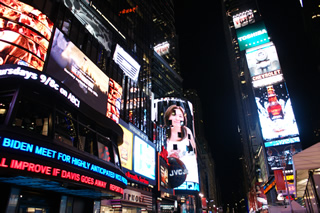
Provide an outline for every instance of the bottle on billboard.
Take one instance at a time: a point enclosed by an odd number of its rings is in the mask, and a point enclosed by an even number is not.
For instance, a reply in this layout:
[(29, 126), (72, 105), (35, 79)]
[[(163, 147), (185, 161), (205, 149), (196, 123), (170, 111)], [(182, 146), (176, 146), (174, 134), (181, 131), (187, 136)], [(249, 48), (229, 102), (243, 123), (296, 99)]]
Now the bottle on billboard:
[(269, 104), (267, 109), (269, 116), (269, 118), (273, 121), (277, 119), (284, 119), (284, 114), (282, 108), (282, 107), (279, 103), (277, 97), (275, 93), (275, 91), (272, 85), (271, 86), (267, 86), (268, 98), (268, 100)]

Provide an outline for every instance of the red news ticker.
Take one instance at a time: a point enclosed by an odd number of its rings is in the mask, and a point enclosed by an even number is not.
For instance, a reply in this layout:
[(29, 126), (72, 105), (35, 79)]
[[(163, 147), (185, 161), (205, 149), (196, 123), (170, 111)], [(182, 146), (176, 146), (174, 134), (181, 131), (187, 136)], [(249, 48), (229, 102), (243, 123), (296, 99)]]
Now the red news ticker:
[[(11, 160), (9, 164), (6, 164), (6, 158), (1, 158), (0, 165), (0, 167), (7, 168), (16, 169), (45, 175), (50, 176), (54, 176), (78, 182), (102, 188), (106, 188), (107, 182), (84, 175), (66, 170), (52, 167), (43, 165), (41, 164), (37, 164), (25, 161), (21, 161), (13, 159)], [(110, 187), (111, 189), (111, 184)], [(114, 191), (116, 190), (111, 190)]]

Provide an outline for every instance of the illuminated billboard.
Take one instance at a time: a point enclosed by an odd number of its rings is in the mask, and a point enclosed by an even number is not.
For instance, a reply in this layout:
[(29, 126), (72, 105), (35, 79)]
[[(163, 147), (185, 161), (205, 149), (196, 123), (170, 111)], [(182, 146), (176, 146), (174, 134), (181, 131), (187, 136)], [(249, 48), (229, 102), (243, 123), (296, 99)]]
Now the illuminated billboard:
[(116, 64), (118, 64), (120, 68), (124, 71), (124, 73), (132, 79), (132, 80), (137, 81), (139, 75), (140, 65), (124, 50), (121, 46), (117, 44), (116, 47), (113, 57), (113, 61), (114, 60)]
[(242, 28), (236, 30), (240, 51), (260, 45), (266, 43), (270, 41), (269, 38), (266, 28), (263, 22), (261, 21), (256, 23), (255, 23)]
[(53, 23), (43, 13), (29, 5), (18, 1), (12, 1), (1, 1), (0, 8), (1, 12), (0, 17), (0, 31), (1, 29), (0, 38), (0, 65), (7, 64), (15, 64), (30, 67), (42, 71), (46, 57), (53, 26)]
[(123, 169), (128, 179), (130, 179), (146, 185), (156, 185), (156, 157), (155, 144), (151, 143), (146, 135), (133, 125), (129, 123), (129, 124), (120, 119), (119, 123), (122, 128), (124, 133), (123, 144), (119, 148), (120, 158)]
[(169, 53), (170, 44), (166, 41), (166, 42), (161, 43), (157, 45), (154, 47), (154, 51), (158, 53), (158, 55), (160, 55), (161, 56)]
[(96, 110), (106, 116), (109, 82), (109, 77), (104, 74), (97, 66), (68, 39), (64, 35), (62, 32), (56, 29), (48, 63), (47, 73), (59, 80), (82, 100)]
[(111, 119), (117, 123), (119, 123), (120, 113), (121, 102), (122, 92), (122, 87), (116, 82), (112, 79), (110, 79), (109, 82), (109, 88), (108, 99), (107, 112), (106, 116)]
[(100, 21), (94, 13), (90, 11), (91, 10), (80, 1), (68, 0), (64, 0), (64, 3), (66, 7), (70, 9), (70, 10), (74, 15), (99, 42), (104, 48), (107, 52), (108, 56), (110, 56), (111, 52), (112, 38), (112, 34), (109, 29), (106, 28), (106, 24)]
[(151, 179), (151, 180), (155, 180), (155, 170), (156, 160), (155, 147), (146, 141), (137, 136), (134, 136), (134, 171), (139, 174), (147, 177)]
[(254, 15), (251, 9), (249, 10), (248, 10), (238, 13), (237, 14), (232, 16), (235, 29), (237, 29), (246, 26), (255, 22)]
[(123, 133), (123, 144), (119, 146), (120, 159), (122, 167), (128, 169), (128, 170), (132, 170), (132, 162), (133, 144), (133, 133), (128, 130), (120, 124), (121, 129), (122, 127)]
[(246, 58), (250, 74), (252, 78), (252, 83), (253, 87), (260, 87), (280, 82), (284, 81), (284, 80), (280, 65), (276, 49), (273, 43), (270, 42), (265, 44), (252, 48), (246, 50)]
[[(160, 99), (155, 99), (154, 102), (152, 112), (152, 120), (155, 120), (158, 124), (163, 126), (164, 130), (165, 146), (168, 153), (168, 158), (175, 158), (182, 164), (180, 170), (173, 169), (169, 174), (169, 178), (175, 176), (179, 179), (187, 173), (185, 181), (179, 186), (175, 187), (175, 190), (186, 190), (199, 191), (199, 182), (197, 158), (197, 149), (194, 136), (193, 107), (191, 103), (185, 100), (177, 98), (162, 98)], [(187, 171), (181, 169), (185, 166)]]
[(127, 184), (127, 179), (123, 175), (122, 171), (113, 167), (110, 167), (93, 158), (87, 158), (84, 156), (71, 151), (62, 147), (47, 143), (43, 146), (43, 141), (27, 141), (17, 138), (7, 137), (1, 134), (0, 141), (1, 161), (0, 172), (1, 174), (22, 175), (52, 180), (56, 180), (71, 183), (101, 190), (110, 190), (118, 193), (123, 194), (123, 190)]
[(292, 170), (293, 168), (293, 160), (292, 156), (297, 153), (301, 151), (302, 151), (301, 144), (302, 143), (294, 143), (296, 144), (283, 145), (271, 147), (267, 147), (265, 148), (267, 157), (268, 167), (270, 172), (273, 173), (273, 169), (274, 170), (282, 169), (284, 165), (285, 166), (285, 170)]
[(257, 107), (263, 139), (266, 142), (268, 142), (276, 140), (280, 140), (288, 138), (294, 138), (299, 136), (299, 133), (295, 117), (293, 111), (290, 98), (287, 89), (285, 82), (280, 83), (254, 89), (255, 99)]

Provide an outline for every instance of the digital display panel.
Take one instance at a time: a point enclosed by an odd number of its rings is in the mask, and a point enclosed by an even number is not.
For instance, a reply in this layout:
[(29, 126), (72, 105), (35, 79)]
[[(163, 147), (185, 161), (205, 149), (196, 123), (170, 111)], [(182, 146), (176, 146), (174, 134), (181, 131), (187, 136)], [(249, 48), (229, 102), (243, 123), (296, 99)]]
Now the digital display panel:
[(53, 26), (53, 23), (43, 13), (29, 5), (18, 1), (8, 0), (10, 1), (1, 1), (0, 8), (1, 12), (0, 17), (0, 65), (7, 64), (15, 64), (30, 67), (42, 71), (46, 57)]
[(149, 178), (152, 180), (155, 180), (155, 170), (156, 160), (155, 147), (151, 145), (137, 136), (134, 136), (134, 171), (139, 174)]
[(235, 29), (237, 29), (246, 26), (255, 22), (254, 15), (251, 9), (242, 12), (235, 15), (233, 15), (233, 21)]
[[(15, 138), (0, 136), (0, 142), (1, 158), (2, 166), (0, 166), (0, 171), (4, 169), (9, 170), (14, 174), (17, 172), (19, 173), (24, 173), (27, 175), (34, 175), (52, 179), (64, 179), (71, 182), (85, 184), (89, 186), (93, 186), (114, 191), (112, 185), (120, 188), (127, 184), (127, 179), (122, 175), (117, 173), (115, 168), (108, 168), (97, 161), (91, 159), (87, 159), (80, 155), (61, 148), (57, 146), (47, 144), (44, 147), (37, 142), (32, 142), (20, 140)], [(110, 184), (111, 179), (114, 184)], [(113, 185), (118, 182), (118, 185)]]
[(116, 82), (112, 79), (110, 79), (109, 82), (108, 104), (107, 107), (107, 117), (111, 119), (117, 123), (119, 123), (120, 113), (121, 102), (122, 92), (122, 87)]
[(284, 81), (283, 75), (281, 70), (279, 61), (276, 49), (273, 43), (271, 42), (252, 48), (246, 50), (246, 58), (250, 74), (252, 78), (252, 83), (253, 87), (260, 87)]
[(180, 186), (175, 187), (175, 190), (188, 190), (199, 191), (199, 180), (197, 158), (197, 150), (194, 135), (193, 107), (191, 103), (185, 100), (179, 98), (175, 98), (163, 98), (154, 100), (152, 115), (152, 120), (154, 120), (159, 124), (157, 125), (162, 125), (164, 129), (162, 138), (166, 138), (164, 145), (168, 153), (168, 157), (177, 158), (183, 163), (187, 170), (187, 174), (186, 179)]
[(237, 34), (240, 51), (260, 45), (266, 43), (270, 41), (269, 38), (266, 28), (263, 22), (261, 21), (256, 23), (255, 23), (242, 28), (236, 30), (236, 34)]
[(116, 64), (118, 64), (120, 68), (124, 71), (124, 73), (132, 79), (132, 80), (137, 81), (139, 75), (140, 65), (124, 50), (121, 46), (117, 44), (116, 47), (113, 57), (113, 61), (114, 60)]
[(109, 77), (102, 72), (94, 63), (71, 42), (66, 38), (62, 32), (56, 29), (48, 63), (48, 68), (46, 72), (60, 81), (82, 100), (99, 112), (106, 116), (107, 110), (107, 104), (109, 84)]
[(167, 42), (164, 42), (155, 46), (154, 49), (160, 56), (164, 55), (169, 53), (170, 44), (166, 41)]
[(100, 21), (94, 13), (90, 11), (90, 9), (80, 1), (68, 0), (64, 0), (64, 3), (67, 8), (69, 8), (74, 15), (86, 28), (99, 42), (104, 48), (106, 50), (108, 57), (110, 56), (111, 52), (112, 38), (112, 34), (109, 29), (106, 28), (106, 24)]
[(122, 143), (119, 147), (120, 159), (122, 167), (128, 169), (128, 170), (132, 170), (132, 160), (133, 142), (133, 133), (131, 132), (120, 124), (121, 129), (122, 127), (123, 133), (123, 145)]
[(290, 98), (287, 89), (285, 82), (267, 86), (254, 89), (255, 99), (257, 107), (260, 123), (262, 135), (265, 142), (266, 142), (288, 138), (292, 138), (297, 137), (299, 133), (296, 120), (293, 111)]
[(169, 181), (168, 176), (169, 178), (169, 172), (168, 165), (166, 161), (160, 157), (159, 164), (160, 162), (160, 186), (165, 187), (163, 188), (168, 188)]
[(270, 172), (273, 173), (272, 171), (275, 170), (282, 169), (285, 164), (285, 170), (292, 170), (293, 168), (293, 160), (292, 156), (297, 153), (301, 151), (302, 151), (301, 144), (302, 143), (294, 143), (296, 144), (283, 145), (272, 147), (266, 147), (265, 150), (267, 157), (268, 167)]

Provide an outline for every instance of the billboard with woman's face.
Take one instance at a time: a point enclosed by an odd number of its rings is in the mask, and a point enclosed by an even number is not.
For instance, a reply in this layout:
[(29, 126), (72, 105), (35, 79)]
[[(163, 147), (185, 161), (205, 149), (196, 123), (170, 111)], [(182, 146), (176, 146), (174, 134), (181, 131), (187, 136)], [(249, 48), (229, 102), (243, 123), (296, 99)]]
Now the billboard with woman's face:
[[(153, 116), (152, 120), (155, 120), (159, 126), (161, 125), (165, 130), (165, 141), (162, 142), (168, 152), (168, 158), (173, 158), (177, 159), (183, 163), (187, 170), (186, 180), (179, 186), (175, 187), (175, 190), (188, 190), (199, 191), (199, 181), (197, 159), (197, 149), (194, 136), (193, 111), (192, 103), (178, 98), (163, 98), (161, 99), (154, 100)], [(181, 173), (185, 174), (185, 170), (173, 169), (169, 173), (170, 179), (181, 178)]]
[(17, 64), (33, 68), (42, 71), (48, 48), (53, 26), (53, 23), (43, 13), (29, 5), (18, 1), (8, 0), (1, 0), (0, 9), (0, 65), (7, 64)]

